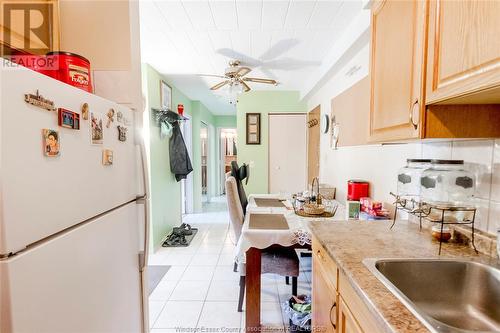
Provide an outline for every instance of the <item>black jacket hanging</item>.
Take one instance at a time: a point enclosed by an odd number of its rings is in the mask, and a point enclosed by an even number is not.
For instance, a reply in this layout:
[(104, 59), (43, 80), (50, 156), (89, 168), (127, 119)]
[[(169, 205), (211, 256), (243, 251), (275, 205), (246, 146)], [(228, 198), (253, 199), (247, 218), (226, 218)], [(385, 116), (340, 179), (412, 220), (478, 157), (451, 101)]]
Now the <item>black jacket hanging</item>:
[(176, 121), (172, 123), (172, 135), (170, 139), (169, 145), (170, 151), (170, 162), (171, 172), (175, 174), (175, 177), (178, 182), (183, 179), (185, 179), (189, 173), (193, 171), (192, 165), (189, 156), (179, 125), (180, 124)]

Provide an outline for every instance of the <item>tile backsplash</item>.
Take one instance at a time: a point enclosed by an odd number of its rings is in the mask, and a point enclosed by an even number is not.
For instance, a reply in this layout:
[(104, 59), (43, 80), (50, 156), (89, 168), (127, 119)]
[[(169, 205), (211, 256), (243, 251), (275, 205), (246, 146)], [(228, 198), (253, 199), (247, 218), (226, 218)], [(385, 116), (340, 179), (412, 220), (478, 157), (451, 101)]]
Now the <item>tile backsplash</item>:
[(371, 181), (371, 196), (377, 200), (392, 203), (392, 198), (389, 193), (391, 191), (395, 192), (397, 185), (396, 181), (398, 169), (405, 165), (407, 158), (454, 159), (464, 159), (466, 169), (470, 171), (475, 175), (476, 187), (474, 203), (478, 208), (476, 227), (491, 234), (495, 234), (500, 225), (500, 140), (469, 140), (438, 142), (421, 142), (392, 145), (372, 145), (352, 147), (342, 147), (337, 150), (330, 149), (326, 136), (321, 137), (321, 151), (320, 174), (321, 182), (337, 186), (337, 197), (339, 201), (345, 201), (346, 193), (346, 183), (348, 179), (359, 178)]

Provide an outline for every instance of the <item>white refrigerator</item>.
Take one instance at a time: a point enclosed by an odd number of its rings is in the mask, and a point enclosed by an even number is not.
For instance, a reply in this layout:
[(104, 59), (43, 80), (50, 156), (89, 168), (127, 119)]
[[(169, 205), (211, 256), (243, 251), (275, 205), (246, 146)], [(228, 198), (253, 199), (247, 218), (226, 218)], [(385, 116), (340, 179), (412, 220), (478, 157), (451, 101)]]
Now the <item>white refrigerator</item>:
[[(144, 315), (147, 311), (143, 295), (148, 206), (147, 187), (140, 135), (137, 124), (142, 115), (125, 107), (78, 89), (22, 67), (14, 67), (2, 60), (0, 83), (0, 333), (79, 332), (141, 332), (147, 325)], [(25, 94), (36, 94), (37, 90), (44, 98), (54, 101), (55, 105), (80, 114), (80, 130), (58, 126), (58, 114), (25, 102)], [(42, 129), (53, 129), (59, 132), (60, 156), (47, 158), (44, 153)], [(90, 113), (103, 119), (103, 144), (91, 144)], [(113, 165), (103, 165), (103, 152), (106, 148), (113, 151)], [(119, 141), (117, 125), (127, 127), (126, 141)], [(87, 102), (90, 110), (88, 120), (82, 119), (81, 107)], [(115, 110), (115, 116), (108, 129), (106, 115), (111, 108)], [(118, 111), (123, 115), (117, 120)]]

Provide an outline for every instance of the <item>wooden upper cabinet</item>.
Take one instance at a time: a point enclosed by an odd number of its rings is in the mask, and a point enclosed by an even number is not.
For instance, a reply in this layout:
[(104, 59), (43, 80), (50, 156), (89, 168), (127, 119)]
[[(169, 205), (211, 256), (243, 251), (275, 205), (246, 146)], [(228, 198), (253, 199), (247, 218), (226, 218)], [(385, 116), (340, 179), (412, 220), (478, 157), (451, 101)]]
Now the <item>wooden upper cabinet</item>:
[(366, 144), (368, 140), (367, 136), (370, 102), (370, 81), (368, 76), (361, 80), (345, 91), (333, 98), (331, 102), (331, 119), (338, 127), (338, 147), (361, 145)]
[(372, 7), (371, 36), (371, 58), (370, 68), (371, 80), (370, 103), (370, 120), (369, 141), (379, 141), (418, 138), (420, 134), (420, 119), (425, 103), (422, 103), (424, 91), (423, 84), (425, 59), (424, 55), (425, 27), (427, 2), (414, 0), (410, 1), (388, 0), (376, 1)]
[(477, 103), (481, 104), (492, 103), (500, 103), (500, 1), (450, 1), (430, 0), (427, 69), (427, 78), (426, 87), (427, 91), (426, 102), (430, 104), (441, 102), (457, 104)]

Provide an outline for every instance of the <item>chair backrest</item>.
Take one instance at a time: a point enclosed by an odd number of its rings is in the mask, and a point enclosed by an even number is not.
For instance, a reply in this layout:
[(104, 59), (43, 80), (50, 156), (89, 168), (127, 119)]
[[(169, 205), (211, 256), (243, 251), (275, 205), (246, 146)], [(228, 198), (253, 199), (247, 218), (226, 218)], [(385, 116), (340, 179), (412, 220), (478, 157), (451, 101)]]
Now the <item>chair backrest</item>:
[(240, 238), (241, 231), (244, 220), (244, 216), (243, 211), (238, 194), (237, 184), (235, 178), (231, 176), (227, 177), (225, 182), (226, 196), (229, 214), (232, 230), (234, 234), (236, 241)]

